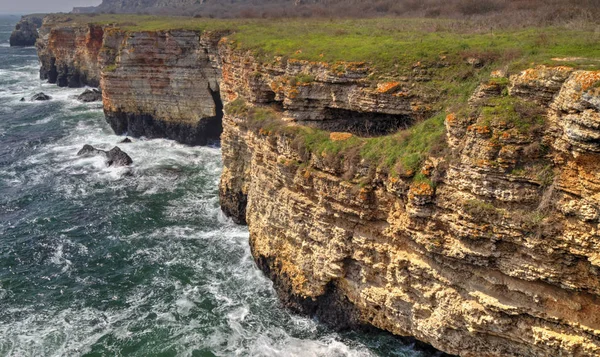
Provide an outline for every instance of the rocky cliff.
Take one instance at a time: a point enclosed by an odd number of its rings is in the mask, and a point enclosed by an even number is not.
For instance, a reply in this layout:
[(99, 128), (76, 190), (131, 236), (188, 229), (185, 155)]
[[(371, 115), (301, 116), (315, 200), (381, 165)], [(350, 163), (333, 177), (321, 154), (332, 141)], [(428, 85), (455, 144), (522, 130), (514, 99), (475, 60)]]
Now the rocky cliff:
[(98, 57), (103, 40), (104, 32), (102, 26), (89, 24), (74, 26), (67, 25), (59, 26), (53, 26), (54, 17), (49, 16), (44, 19), (46, 23), (39, 31), (40, 37), (36, 44), (38, 55), (41, 63), (40, 78), (63, 87), (79, 87), (87, 85), (97, 87), (100, 81), (100, 70)]
[(102, 86), (105, 112), (107, 120), (116, 133), (152, 138), (167, 137), (191, 145), (205, 145), (211, 141), (217, 141), (221, 133), (222, 104), (219, 93), (219, 80), (220, 76), (219, 63), (216, 53), (216, 45), (222, 35), (218, 33), (187, 31), (133, 32), (127, 33), (117, 29), (109, 29), (106, 34), (99, 61), (102, 68)]
[(42, 22), (43, 16), (39, 15), (29, 15), (22, 17), (11, 34), (9, 42), (10, 42), (10, 46), (34, 46), (37, 40), (38, 36), (38, 28), (42, 27)]
[[(306, 155), (294, 142), (294, 136), (273, 134), (267, 130), (248, 130), (248, 117), (226, 114), (224, 119), (223, 152), (225, 167), (220, 188), (225, 206), (249, 223), (252, 252), (260, 267), (272, 278), (285, 303), (296, 310), (320, 316), (338, 326), (372, 325), (396, 334), (413, 336), (449, 353), (465, 356), (592, 356), (600, 354), (598, 236), (597, 138), (600, 113), (598, 83), (600, 72), (574, 71), (565, 67), (542, 67), (483, 83), (472, 98), (469, 107), (459, 113), (449, 113), (445, 121), (449, 149), (443, 157), (430, 157), (420, 173), (430, 179), (415, 181), (378, 172), (364, 162), (359, 164), (358, 174), (349, 180), (342, 165), (334, 166), (321, 155)], [(239, 87), (241, 95), (252, 87), (256, 98), (261, 91), (250, 82)], [(224, 72), (224, 81), (238, 77)], [(402, 106), (402, 99), (384, 107)]]
[[(220, 188), (222, 209), (234, 219), (249, 226), (252, 253), (261, 269), (273, 280), (284, 304), (297, 311), (314, 315), (338, 327), (373, 326), (398, 335), (412, 336), (446, 352), (463, 356), (594, 356), (600, 354), (600, 238), (597, 231), (600, 215), (600, 180), (597, 175), (600, 149), (600, 72), (541, 66), (513, 73), (498, 71), (478, 87), (468, 103), (453, 108), (443, 115), (446, 137), (417, 170), (388, 170), (356, 153), (367, 140), (419, 125), (436, 111), (436, 94), (413, 90), (414, 78), (396, 82), (372, 79), (367, 63), (330, 64), (276, 58), (266, 63), (237, 48), (220, 33), (187, 31), (126, 31), (110, 26), (79, 28), (48, 28), (38, 47), (49, 80), (61, 73), (64, 83), (86, 71), (88, 78), (100, 78), (107, 119), (116, 131), (152, 137), (166, 136), (197, 145), (220, 130), (221, 101), (225, 103), (221, 139), (224, 167)], [(102, 45), (89, 46), (91, 38), (102, 31)], [(319, 140), (338, 150), (317, 150)], [(402, 145), (407, 138), (400, 136), (395, 143)], [(415, 68), (416, 77), (427, 69)]]

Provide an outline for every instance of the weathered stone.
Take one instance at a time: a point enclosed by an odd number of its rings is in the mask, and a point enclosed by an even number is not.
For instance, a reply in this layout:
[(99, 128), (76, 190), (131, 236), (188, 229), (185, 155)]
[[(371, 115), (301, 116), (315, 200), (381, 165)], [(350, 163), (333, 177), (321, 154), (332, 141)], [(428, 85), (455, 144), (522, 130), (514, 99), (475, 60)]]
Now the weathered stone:
[(30, 99), (33, 101), (47, 101), (51, 99), (51, 97), (42, 92), (36, 94)]
[(101, 155), (105, 157), (107, 166), (112, 166), (116, 167), (127, 166), (131, 165), (133, 161), (130, 157), (117, 146), (108, 151), (97, 149), (87, 143), (76, 155), (81, 156), (87, 157)]
[[(249, 224), (252, 252), (259, 265), (272, 280), (285, 304), (298, 311), (315, 314), (340, 326), (370, 324), (399, 335), (411, 335), (444, 351), (463, 356), (550, 356), (559, 355), (590, 356), (600, 353), (600, 304), (596, 301), (600, 291), (600, 237), (596, 230), (600, 209), (600, 181), (594, 173), (600, 171), (598, 154), (583, 150), (580, 143), (558, 129), (548, 131), (544, 140), (535, 133), (521, 134), (504, 127), (477, 128), (474, 119), (452, 114), (447, 117), (448, 141), (456, 154), (453, 163), (433, 190), (429, 185), (412, 185), (390, 178), (371, 181), (372, 186), (359, 190), (316, 157), (295, 166), (286, 164), (304, 156), (295, 150), (290, 138), (256, 134), (244, 128), (243, 119), (225, 115), (222, 144), (224, 168), (221, 184), (221, 195), (226, 211)], [(583, 84), (595, 82), (594, 73), (568, 73), (552, 82), (546, 80), (549, 69), (528, 76), (529, 84), (517, 84), (524, 76), (511, 77), (514, 95), (558, 110), (549, 117), (580, 111), (590, 113), (575, 120), (591, 130), (597, 130), (592, 118), (598, 113), (593, 103), (594, 87)], [(577, 158), (564, 151), (561, 166), (554, 167), (559, 178), (550, 188), (543, 188), (535, 175), (517, 177), (507, 173), (523, 157), (522, 153), (533, 142), (565, 137), (573, 143), (579, 143), (580, 151)], [(548, 212), (537, 227), (526, 216), (543, 205), (549, 194), (552, 202), (564, 202)], [(493, 89), (484, 89), (479, 98), (500, 96), (502, 91), (495, 84)], [(251, 98), (247, 86), (241, 86), (239, 94)], [(326, 306), (328, 313), (322, 315), (314, 305)], [(345, 303), (326, 304), (330, 296)], [(578, 88), (582, 94), (575, 96), (570, 88)], [(240, 77), (224, 74), (224, 80)], [(237, 88), (224, 82), (223, 88)], [(562, 153), (562, 145), (552, 149)], [(343, 315), (351, 321), (338, 319)]]
[[(102, 73), (102, 86), (105, 98), (104, 107), (107, 120), (117, 134), (125, 134), (136, 137), (143, 136), (150, 138), (170, 138), (189, 145), (205, 145), (218, 140), (221, 133), (222, 104), (220, 99), (218, 79), (220, 75), (217, 64), (211, 57), (211, 51), (215, 51), (218, 36), (206, 33), (201, 36), (195, 31), (137, 32), (128, 34), (117, 30), (110, 30), (105, 37), (105, 46), (100, 59), (102, 65), (105, 69)], [(116, 58), (111, 56), (115, 53), (120, 53)]]
[(106, 151), (107, 163), (108, 166), (117, 166), (115, 167), (124, 166), (128, 166), (132, 164), (133, 160), (129, 156), (129, 155), (124, 152), (118, 147), (115, 147), (107, 152)]
[[(100, 70), (98, 56), (102, 44), (104, 31), (102, 26), (92, 24), (74, 27), (67, 24), (58, 26), (44, 25), (40, 30), (40, 40), (36, 44), (39, 59), (41, 63), (40, 78), (63, 87), (80, 87), (87, 86), (98, 87), (100, 83)], [(44, 21), (51, 24), (53, 20), (53, 16), (47, 16)]]
[(92, 102), (101, 101), (102, 99), (102, 94), (99, 90), (95, 89), (91, 90), (87, 89), (77, 97), (78, 100), (84, 102)]

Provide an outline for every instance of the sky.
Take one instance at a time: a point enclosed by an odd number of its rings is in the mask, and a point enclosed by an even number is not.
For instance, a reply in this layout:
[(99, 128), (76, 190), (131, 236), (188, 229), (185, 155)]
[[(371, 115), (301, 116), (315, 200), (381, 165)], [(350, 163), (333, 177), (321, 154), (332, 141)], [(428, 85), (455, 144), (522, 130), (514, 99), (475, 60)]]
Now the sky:
[(73, 7), (86, 6), (93, 6), (101, 4), (101, 0), (0, 0), (0, 14), (22, 14), (44, 12), (70, 12)]

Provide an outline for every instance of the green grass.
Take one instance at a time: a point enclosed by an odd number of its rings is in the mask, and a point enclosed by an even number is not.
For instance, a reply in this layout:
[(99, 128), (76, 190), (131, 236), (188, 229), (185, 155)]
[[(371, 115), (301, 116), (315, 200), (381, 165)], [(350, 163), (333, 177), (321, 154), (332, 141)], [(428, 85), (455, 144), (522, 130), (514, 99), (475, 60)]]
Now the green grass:
[(591, 23), (589, 29), (574, 30), (554, 27), (537, 28), (511, 31), (483, 31), (466, 21), (449, 20), (389, 18), (342, 20), (310, 19), (246, 19), (226, 20), (152, 16), (148, 15), (56, 15), (55, 21), (67, 24), (93, 23), (100, 24), (114, 24), (128, 31), (152, 31), (177, 29), (223, 31), (228, 29), (231, 33), (230, 37), (240, 49), (254, 51), (263, 61), (270, 61), (275, 56), (335, 64), (340, 61), (357, 62), (367, 62), (377, 74), (389, 76), (401, 76), (411, 73), (414, 65), (444, 64), (440, 72), (455, 66), (464, 67), (465, 57), (473, 56), (486, 59), (489, 64), (509, 64), (514, 68), (529, 66), (533, 63), (558, 63), (552, 58), (561, 57), (581, 58), (562, 63), (571, 66), (600, 69), (600, 34)]
[(516, 97), (506, 96), (490, 99), (482, 109), (480, 122), (483, 125), (489, 126), (498, 124), (516, 128), (520, 133), (525, 134), (531, 132), (534, 128), (544, 126), (544, 117), (536, 104)]
[(111, 65), (107, 65), (102, 69), (106, 72), (113, 72), (117, 69), (117, 65), (115, 64), (109, 64)]

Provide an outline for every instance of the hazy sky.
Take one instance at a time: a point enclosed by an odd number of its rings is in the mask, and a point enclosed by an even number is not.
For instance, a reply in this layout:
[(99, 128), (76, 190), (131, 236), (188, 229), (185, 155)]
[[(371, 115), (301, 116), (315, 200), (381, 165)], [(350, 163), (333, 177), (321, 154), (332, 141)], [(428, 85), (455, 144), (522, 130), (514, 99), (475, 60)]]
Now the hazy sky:
[(71, 11), (73, 7), (84, 6), (99, 5), (102, 0), (0, 0), (0, 13), (5, 14), (30, 13), (39, 12), (67, 12)]

